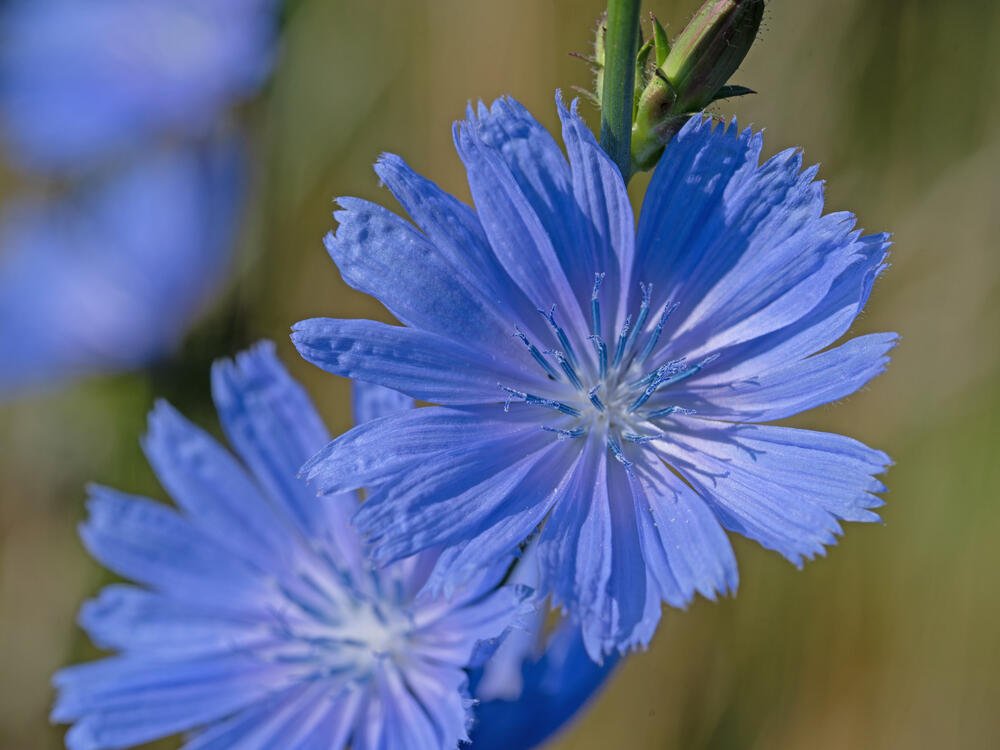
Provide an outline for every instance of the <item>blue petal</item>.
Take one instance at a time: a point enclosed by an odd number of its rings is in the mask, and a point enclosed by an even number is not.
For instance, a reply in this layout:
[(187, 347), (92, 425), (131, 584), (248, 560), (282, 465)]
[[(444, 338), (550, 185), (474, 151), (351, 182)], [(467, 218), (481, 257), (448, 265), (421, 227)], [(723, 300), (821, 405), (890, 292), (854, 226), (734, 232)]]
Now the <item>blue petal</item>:
[(241, 654), (228, 654), (210, 659), (160, 661), (117, 657), (67, 668), (56, 674), (53, 680), (59, 694), (50, 718), (59, 723), (76, 722), (67, 735), (67, 746), (72, 750), (100, 750), (113, 747), (128, 747), (187, 730), (225, 717), (283, 688), (295, 668), (279, 663), (269, 663)]
[(443, 747), (456, 746), (465, 735), (464, 721), (460, 736), (445, 737), (443, 729), (436, 727), (431, 717), (433, 707), (423, 705), (405, 682), (396, 666), (385, 660), (378, 662), (373, 693), (369, 700), (361, 733), (352, 738), (352, 749), (363, 750), (438, 750)]
[(710, 368), (699, 375), (697, 382), (715, 385), (746, 379), (799, 360), (826, 348), (843, 336), (865, 306), (875, 280), (887, 266), (885, 262), (889, 243), (887, 234), (858, 238), (852, 247), (857, 259), (836, 280), (825, 298), (810, 312), (792, 324), (744, 343), (721, 350), (719, 360)]
[[(853, 339), (838, 347), (760, 374), (745, 380), (714, 386), (692, 387), (686, 392), (670, 392), (663, 397), (671, 403), (693, 408), (699, 417), (750, 422), (763, 422), (781, 419), (848, 396), (884, 371), (889, 361), (888, 352), (899, 342), (896, 334), (872, 334)], [(654, 399), (651, 409), (658, 403)]]
[(557, 732), (563, 730), (586, 703), (594, 698), (618, 664), (617, 653), (607, 657), (601, 665), (595, 664), (588, 654), (579, 628), (565, 621), (550, 637), (545, 652), (539, 659), (526, 660), (521, 667), (523, 688), (517, 700), (485, 700), (478, 705), (469, 750), (529, 750), (540, 745)]
[(425, 466), (435, 456), (487, 453), (508, 439), (515, 439), (528, 433), (545, 435), (539, 428), (537, 409), (512, 407), (508, 414), (499, 406), (458, 410), (439, 407), (422, 408), (375, 420), (358, 426), (334, 440), (307, 462), (302, 471), (321, 493), (330, 493), (375, 486), (405, 478), (415, 467)]
[(738, 585), (737, 565), (730, 543), (717, 518), (706, 503), (658, 460), (638, 462), (636, 470), (640, 478), (633, 483), (636, 514), (643, 532), (643, 552), (651, 574), (659, 589), (661, 598), (676, 607), (685, 607), (696, 593), (714, 600), (717, 593), (735, 592)]
[(295, 739), (296, 744), (289, 744), (289, 750), (339, 750), (347, 745), (350, 740), (349, 733), (356, 730), (361, 700), (360, 691), (349, 691), (331, 700), (328, 695), (324, 700), (325, 711), (313, 725), (305, 724), (301, 736)]
[[(660, 618), (660, 606), (647, 607), (647, 600), (655, 595), (647, 589), (648, 577), (647, 566), (643, 556), (641, 534), (634, 506), (623, 501), (630, 496), (630, 487), (634, 479), (631, 469), (617, 461), (609, 462), (607, 498), (610, 507), (612, 567), (606, 590), (607, 600), (604, 604), (605, 616), (600, 631), (590, 623), (584, 623), (584, 639), (588, 640), (588, 630), (593, 630), (604, 641), (602, 650), (606, 653), (616, 648), (622, 651), (633, 648), (637, 645), (646, 646)], [(596, 651), (592, 649), (592, 657)]]
[(531, 468), (516, 490), (511, 493), (510, 499), (496, 506), (486, 519), (476, 521), (476, 527), (483, 530), (442, 551), (432, 579), (438, 585), (459, 580), (468, 579), (470, 575), (495, 561), (511, 556), (522, 542), (531, 536), (556, 502), (565, 499), (566, 486), (574, 469), (582, 454), (581, 447), (566, 440), (562, 445), (555, 443), (555, 449), (547, 453), (544, 461), (540, 461)]
[(535, 308), (512, 281), (494, 254), (477, 215), (473, 210), (414, 171), (398, 156), (384, 153), (375, 165), (375, 171), (406, 211), (414, 222), (423, 232), (455, 273), (461, 275), (467, 283), (481, 290), (508, 319), (511, 325), (518, 324), (530, 331), (538, 319)]
[(198, 531), (210, 538), (221, 548), (241, 557), (252, 566), (261, 563), (271, 567), (281, 560), (290, 546), (287, 527), (263, 497), (243, 469), (221, 445), (206, 433), (189, 422), (168, 404), (160, 400), (149, 416), (149, 430), (143, 441), (144, 450), (161, 483)]
[(522, 668), (526, 660), (537, 660), (544, 649), (541, 636), (546, 632), (546, 621), (549, 613), (548, 596), (540, 592), (541, 579), (537, 551), (537, 536), (526, 545), (524, 552), (507, 575), (507, 585), (521, 585), (533, 589), (534, 595), (530, 601), (531, 609), (522, 619), (523, 628), (514, 627), (478, 673), (473, 674), (474, 692), (478, 700), (484, 701), (496, 699), (515, 700), (520, 696), (523, 688)]
[[(353, 494), (317, 500), (314, 492), (297, 475), (300, 467), (312, 454), (329, 440), (329, 435), (305, 390), (290, 377), (275, 355), (273, 344), (265, 342), (237, 356), (236, 361), (220, 360), (214, 364), (212, 372), (212, 392), (222, 425), (230, 442), (248, 466), (280, 514), (309, 538), (323, 538), (333, 545), (337, 555), (360, 565), (360, 550), (356, 536), (350, 528), (348, 519), (356, 511), (358, 500)], [(246, 505), (251, 495), (234, 494), (234, 500), (244, 513), (255, 509)], [(228, 534), (232, 524), (222, 526)]]
[(328, 750), (342, 750), (346, 745), (356, 720), (357, 696), (352, 690), (338, 695), (331, 695), (330, 686), (321, 682), (306, 682), (282, 693), (252, 705), (235, 716), (200, 733), (183, 746), (183, 750), (268, 750), (275, 748), (302, 750), (309, 748)]
[[(458, 669), (429, 660), (422, 659), (407, 668), (403, 674), (407, 690), (416, 698), (424, 712), (433, 724), (438, 741), (438, 745), (428, 746), (428, 750), (438, 747), (454, 747), (457, 741), (460, 747), (464, 747), (468, 739), (467, 729), (471, 722), (471, 703), (467, 692), (468, 675), (464, 669)], [(412, 745), (407, 735), (408, 725), (403, 723), (401, 750), (408, 750)]]
[(523, 627), (523, 620), (535, 609), (528, 600), (533, 590), (521, 585), (505, 585), (488, 592), (474, 600), (464, 602), (459, 606), (442, 606), (440, 599), (430, 601), (422, 607), (416, 606), (413, 615), (415, 628), (411, 636), (422, 659), (462, 668), (481, 665), (496, 649), (506, 636), (509, 629)]
[[(606, 465), (606, 449), (599, 439), (588, 438), (583, 452), (564, 490), (564, 497), (554, 505), (553, 512), (547, 520), (538, 542), (538, 563), (542, 571), (541, 576), (551, 589), (553, 606), (565, 606), (575, 613), (578, 594), (578, 568), (584, 568), (583, 573), (593, 576), (593, 572), (577, 561), (582, 553), (593, 569), (597, 555), (605, 558), (603, 578), (610, 572), (610, 552), (608, 542), (580, 544), (581, 531), (590, 512), (607, 511), (606, 504), (596, 503), (593, 497), (604, 484), (602, 480)], [(602, 586), (603, 582), (591, 586), (591, 588)], [(605, 517), (605, 526), (610, 524)]]
[(578, 205), (574, 192), (573, 175), (558, 145), (545, 128), (516, 100), (506, 97), (494, 101), (488, 110), (481, 102), (476, 112), (469, 111), (468, 120), (482, 141), (501, 155), (518, 187), (527, 199), (550, 240), (554, 251), (581, 306), (589, 310), (590, 293), (595, 271), (607, 270), (596, 266), (588, 245), (586, 217)]
[[(796, 322), (808, 314), (827, 297), (836, 281), (859, 257), (854, 251), (854, 218), (847, 214), (831, 214), (797, 226), (794, 220), (787, 220), (791, 227), (767, 227), (763, 229), (766, 239), (755, 239), (733, 270), (722, 278), (700, 302), (674, 343), (696, 357), (747, 341)], [(807, 170), (799, 181), (804, 183), (813, 176)], [(788, 232), (789, 237), (774, 236), (780, 232)], [(696, 340), (700, 346), (688, 346)]]
[[(497, 402), (503, 399), (500, 382), (524, 383), (526, 375), (508, 369), (506, 362), (496, 362), (481, 353), (466, 347), (459, 341), (421, 330), (388, 325), (366, 320), (310, 319), (294, 324), (292, 339), (299, 352), (306, 360), (331, 373), (389, 387), (421, 400), (450, 405)], [(534, 373), (530, 381), (543, 385), (540, 374)]]
[(845, 213), (823, 216), (822, 184), (814, 181), (816, 168), (801, 171), (801, 155), (788, 150), (757, 166), (761, 145), (760, 135), (711, 127), (695, 118), (685, 126), (666, 151), (648, 190), (640, 221), (637, 260), (638, 272), (649, 280), (665, 280), (667, 296), (681, 305), (670, 324), (674, 333), (669, 345), (693, 358), (747, 341), (796, 322), (823, 302), (842, 273), (860, 259), (853, 216)]
[[(355, 524), (372, 546), (371, 553), (375, 558), (389, 560), (402, 558), (432, 546), (458, 544), (489, 528), (490, 520), (510, 506), (514, 498), (524, 494), (526, 504), (550, 502), (549, 494), (559, 477), (550, 477), (540, 468), (557, 459), (561, 446), (545, 433), (538, 429), (516, 439), (496, 441), (491, 451), (468, 452), (453, 459), (442, 456), (428, 462), (427, 466), (411, 470), (406, 477), (380, 487), (362, 506), (355, 518)], [(523, 515), (517, 514), (515, 528), (526, 528)], [(464, 573), (473, 574), (478, 566), (461, 566)]]
[(603, 438), (593, 435), (587, 438), (583, 456), (564, 488), (565, 495), (557, 501), (539, 539), (538, 552), (543, 578), (553, 586), (553, 604), (565, 606), (582, 626), (587, 649), (594, 661), (600, 661), (604, 654), (628, 643), (644, 616), (646, 597), (646, 566), (641, 554), (641, 543), (632, 504), (624, 501), (631, 496), (625, 477), (625, 468), (617, 462), (609, 465), (607, 448)]
[(841, 528), (836, 520), (873, 521), (879, 517), (869, 509), (883, 504), (873, 493), (885, 489), (873, 475), (884, 472), (890, 462), (887, 456), (845, 436), (782, 427), (751, 425), (727, 425), (696, 419), (680, 418), (669, 442), (662, 443), (662, 456), (684, 476), (714, 510), (725, 527), (749, 537), (778, 552), (797, 565), (824, 551), (824, 545), (834, 544)]
[(576, 258), (589, 260), (582, 278), (573, 278), (574, 287), (587, 296), (580, 301), (586, 307), (590, 302), (590, 295), (595, 273), (606, 273), (605, 285), (616, 292), (614, 298), (618, 301), (617, 319), (610, 321), (618, 331), (625, 316), (631, 286), (641, 280), (632, 278), (635, 249), (635, 225), (633, 211), (620, 171), (598, 144), (590, 130), (577, 114), (577, 101), (573, 100), (571, 112), (567, 110), (557, 94), (557, 105), (572, 170), (573, 193), (580, 211), (585, 218), (584, 227), (585, 240), (571, 251)]
[(677, 317), (689, 312), (713, 282), (738, 260), (737, 253), (709, 252), (713, 241), (725, 238), (730, 229), (721, 206), (731, 182), (737, 184), (756, 168), (762, 145), (761, 134), (753, 135), (749, 129), (735, 135), (735, 129), (715, 128), (698, 118), (692, 118), (671, 142), (661, 158), (645, 194), (638, 224), (636, 244), (636, 276), (648, 283), (657, 282), (664, 297), (678, 303)]
[(413, 408), (415, 404), (413, 399), (389, 388), (360, 381), (354, 381), (352, 385), (352, 412), (355, 424), (362, 424), (369, 421)]
[(431, 241), (408, 222), (376, 204), (353, 198), (339, 198), (338, 203), (345, 209), (334, 213), (338, 226), (336, 233), (326, 235), (325, 246), (349, 285), (378, 299), (404, 324), (464, 342), (477, 349), (506, 351), (512, 355), (522, 355), (511, 335), (515, 323), (481, 292), (480, 287), (455, 270)]
[(105, 566), (125, 577), (189, 600), (241, 604), (259, 597), (265, 586), (263, 578), (246, 563), (220, 547), (216, 540), (205, 535), (185, 519), (164, 504), (101, 487), (93, 487), (88, 505), (89, 517), (81, 526), (80, 534), (89, 552)]
[(170, 597), (126, 584), (113, 584), (102, 589), (98, 597), (83, 603), (77, 620), (97, 647), (180, 658), (242, 649), (266, 639), (274, 623), (263, 607), (252, 604), (240, 607), (228, 606), (223, 602), (192, 602), (180, 597)]
[(470, 187), (479, 217), (495, 254), (510, 276), (536, 307), (547, 309), (554, 303), (566, 319), (569, 332), (577, 335), (573, 343), (583, 349), (588, 331), (580, 305), (551, 239), (530, 196), (521, 189), (510, 167), (499, 151), (484, 142), (474, 121), (456, 124), (454, 136), (457, 149), (466, 167)]

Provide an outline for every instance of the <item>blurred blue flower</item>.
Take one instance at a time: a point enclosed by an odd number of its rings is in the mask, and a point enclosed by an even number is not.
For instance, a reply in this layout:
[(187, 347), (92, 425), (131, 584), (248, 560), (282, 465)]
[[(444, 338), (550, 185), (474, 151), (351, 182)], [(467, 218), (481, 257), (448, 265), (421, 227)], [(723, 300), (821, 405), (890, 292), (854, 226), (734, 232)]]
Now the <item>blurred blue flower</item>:
[(39, 382), (62, 381), (84, 374), (136, 368), (170, 351), (221, 282), (231, 252), (244, 188), (244, 157), (233, 145), (211, 145), (232, 128), (219, 124), (227, 109), (259, 88), (273, 64), (276, 35), (276, 0), (92, 0), (13, 0), (0, 10), (0, 127), (11, 160), (28, 169), (73, 175), (68, 198), (5, 206), (0, 251), (0, 397)]
[[(546, 636), (546, 614), (539, 599), (537, 608), (525, 621), (525, 627), (511, 632), (483, 668), (473, 672), (470, 682), (473, 694), (478, 700), (470, 750), (529, 750), (540, 745), (566, 726), (585, 704), (594, 697), (614, 671), (620, 661), (616, 652), (597, 665), (587, 654), (579, 626), (564, 619)], [(506, 581), (535, 589), (538, 585), (537, 546), (530, 545)]]
[(214, 367), (213, 394), (224, 431), (244, 463), (240, 464), (218, 443), (163, 402), (153, 410), (143, 449), (178, 508), (101, 487), (93, 488), (81, 535), (89, 551), (109, 569), (142, 585), (112, 584), (81, 609), (79, 622), (96, 644), (120, 654), (60, 671), (54, 679), (58, 692), (52, 720), (74, 724), (65, 738), (70, 750), (128, 747), (193, 729), (185, 750), (243, 747), (379, 750), (450, 750), (466, 737), (473, 701), (467, 696), (467, 668), (485, 660), (508, 628), (526, 613), (525, 586), (495, 587), (505, 568), (483, 572), (446, 599), (421, 591), (437, 555), (428, 552), (376, 571), (364, 560), (358, 535), (348, 524), (359, 500), (353, 493), (319, 500), (295, 474), (302, 461), (329, 437), (307, 396), (279, 364), (269, 343)]
[(565, 620), (545, 641), (545, 648), (541, 655), (532, 655), (514, 663), (519, 667), (521, 688), (517, 696), (486, 698), (477, 688), (482, 684), (475, 681), (484, 673), (476, 672), (473, 678), (474, 693), (482, 700), (476, 707), (476, 718), (471, 735), (469, 750), (529, 750), (540, 745), (562, 729), (597, 692), (613, 672), (618, 663), (617, 653), (599, 665), (592, 661), (585, 648), (580, 628)]
[(432, 579), (440, 584), (461, 579), (513, 550), (537, 530), (542, 588), (580, 624), (590, 656), (648, 643), (660, 616), (661, 600), (682, 607), (698, 592), (709, 598), (737, 587), (737, 566), (724, 528), (748, 536), (799, 564), (836, 542), (841, 520), (872, 521), (888, 456), (841, 435), (762, 425), (848, 396), (884, 370), (895, 334), (862, 335), (835, 347), (863, 306), (886, 258), (887, 235), (862, 236), (849, 212), (823, 215), (823, 188), (793, 149), (760, 164), (761, 135), (694, 119), (667, 149), (648, 188), (637, 228), (622, 178), (576, 113), (558, 105), (569, 162), (551, 136), (518, 103), (504, 99), (456, 124), (455, 142), (468, 174), (475, 212), (411, 170), (398, 156), (385, 155), (375, 170), (412, 218), (414, 225), (370, 202), (344, 197), (326, 246), (348, 284), (380, 299), (404, 326), (361, 320), (313, 319), (296, 324), (293, 339), (303, 357), (329, 372), (393, 388), (437, 405), (369, 422), (336, 439), (305, 466), (308, 476), (324, 494), (366, 486), (371, 494), (354, 519), (379, 560), (394, 560), (440, 544), (445, 547)]
[(136, 367), (168, 351), (217, 286), (228, 266), (242, 192), (244, 166), (242, 149), (230, 141), (195, 150), (169, 151), (138, 161), (103, 183), (89, 184), (58, 200), (26, 202), (7, 206), (0, 227), (0, 394), (95, 372)]
[(254, 92), (272, 66), (276, 33), (273, 0), (89, 0), (11, 0), (0, 14), (0, 123), (12, 157), (24, 167), (43, 170), (88, 167), (108, 157), (167, 135), (199, 136), (210, 130), (223, 109)]

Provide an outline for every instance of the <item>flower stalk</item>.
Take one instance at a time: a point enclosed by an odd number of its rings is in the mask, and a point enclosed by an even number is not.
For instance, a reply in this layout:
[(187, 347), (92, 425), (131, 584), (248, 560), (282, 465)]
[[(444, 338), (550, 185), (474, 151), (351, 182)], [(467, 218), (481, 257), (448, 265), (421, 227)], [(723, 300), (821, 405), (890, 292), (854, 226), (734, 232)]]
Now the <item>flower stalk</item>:
[(603, 52), (602, 83), (598, 95), (601, 106), (600, 145), (618, 166), (627, 182), (632, 172), (631, 139), (635, 99), (636, 56), (639, 36), (639, 0), (609, 0), (606, 25), (598, 31), (599, 44), (603, 40)]
[(582, 58), (593, 64), (596, 74), (594, 99), (601, 109), (601, 145), (619, 167), (626, 181), (635, 173), (652, 169), (659, 160), (665, 146), (691, 116), (718, 100), (754, 93), (750, 88), (727, 84), (752, 46), (762, 21), (765, 0), (707, 0), (672, 44), (659, 20), (651, 16), (652, 34), (644, 43), (638, 23), (638, 4), (627, 0), (610, 0), (607, 13), (599, 21), (593, 56)]

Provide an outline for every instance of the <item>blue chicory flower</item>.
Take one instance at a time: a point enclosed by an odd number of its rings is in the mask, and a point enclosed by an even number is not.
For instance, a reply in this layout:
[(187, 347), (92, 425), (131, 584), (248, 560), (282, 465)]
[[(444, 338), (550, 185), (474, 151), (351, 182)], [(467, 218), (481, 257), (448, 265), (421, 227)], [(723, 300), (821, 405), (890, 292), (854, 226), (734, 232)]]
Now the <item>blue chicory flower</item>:
[[(473, 694), (480, 701), (476, 708), (476, 720), (471, 733), (471, 750), (529, 750), (540, 745), (566, 726), (588, 701), (592, 700), (614, 672), (619, 661), (617, 652), (596, 665), (587, 652), (580, 627), (565, 618), (546, 635), (546, 613), (540, 602), (525, 620), (525, 627), (511, 632), (483, 668), (473, 672), (470, 682)], [(538, 585), (539, 570), (536, 545), (529, 546), (507, 578), (508, 583), (526, 585), (534, 590)]]
[(432, 578), (439, 586), (465, 578), (515, 549), (537, 531), (542, 592), (580, 623), (590, 656), (647, 644), (660, 617), (661, 600), (682, 607), (698, 592), (709, 598), (737, 587), (737, 566), (724, 528), (750, 537), (799, 565), (836, 541), (841, 521), (873, 521), (889, 456), (844, 436), (764, 424), (843, 398), (884, 370), (895, 334), (862, 335), (834, 347), (861, 310), (886, 259), (887, 235), (863, 236), (850, 213), (823, 214), (823, 187), (793, 149), (760, 163), (761, 134), (693, 119), (668, 147), (648, 187), (637, 228), (621, 175), (574, 111), (558, 105), (569, 162), (553, 139), (520, 104), (506, 98), (456, 124), (455, 143), (467, 171), (474, 211), (387, 154), (375, 168), (414, 224), (370, 202), (344, 197), (326, 247), (349, 285), (379, 298), (403, 326), (360, 320), (312, 319), (296, 324), (292, 338), (303, 357), (330, 372), (395, 389), (436, 405), (376, 420), (336, 438), (304, 468), (323, 494), (367, 486), (371, 494), (354, 520), (381, 561), (395, 560), (434, 546), (445, 546)]
[[(365, 560), (359, 538), (348, 522), (359, 501), (353, 493), (318, 500), (296, 475), (299, 465), (329, 437), (307, 396), (280, 365), (268, 344), (215, 366), (212, 376), (213, 393), (222, 426), (243, 464), (164, 402), (154, 409), (143, 448), (178, 508), (101, 487), (93, 488), (81, 535), (89, 551), (108, 568), (140, 585), (112, 584), (82, 608), (79, 621), (97, 645), (120, 653), (96, 662), (69, 667), (56, 674), (55, 721), (73, 723), (65, 739), (70, 750), (125, 748), (180, 732), (191, 732), (184, 750), (210, 750), (236, 747), (377, 750), (453, 750), (467, 735), (473, 702), (467, 693), (468, 669), (486, 660), (506, 630), (525, 615), (527, 588), (495, 585), (507, 566), (482, 573), (444, 598), (422, 589), (437, 555), (429, 551), (376, 571)], [(366, 394), (362, 407), (369, 416), (401, 407), (399, 398)]]
[(275, 34), (274, 0), (90, 0), (12, 0), (0, 15), (0, 123), (11, 157), (27, 168), (44, 170), (89, 167), (124, 150), (169, 136), (196, 136), (209, 131), (223, 109), (252, 93), (262, 83), (273, 62)]
[[(482, 699), (476, 708), (476, 719), (471, 732), (471, 745), (467, 750), (530, 750), (541, 745), (567, 726), (568, 722), (592, 699), (613, 673), (618, 663), (617, 653), (597, 665), (586, 651), (580, 627), (565, 620), (544, 642), (545, 647), (541, 654), (533, 654), (512, 663), (519, 671), (520, 688), (516, 695), (487, 698), (480, 691), (482, 672), (473, 673), (474, 693)], [(506, 640), (493, 659), (502, 657)]]
[(87, 374), (137, 367), (169, 350), (220, 282), (230, 257), (245, 172), (243, 149), (233, 142), (219, 142), (198, 150), (166, 151), (136, 162), (99, 184), (90, 184), (58, 200), (25, 202), (8, 206), (0, 226), (0, 347), (0, 397), (30, 387)]

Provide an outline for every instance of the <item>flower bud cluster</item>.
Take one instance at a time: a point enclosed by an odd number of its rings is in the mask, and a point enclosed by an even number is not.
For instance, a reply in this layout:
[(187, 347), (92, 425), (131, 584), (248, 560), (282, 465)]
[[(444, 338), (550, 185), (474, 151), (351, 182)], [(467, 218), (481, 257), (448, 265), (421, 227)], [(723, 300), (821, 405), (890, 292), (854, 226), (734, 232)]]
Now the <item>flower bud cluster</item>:
[[(742, 62), (756, 38), (763, 16), (765, 0), (707, 0), (672, 44), (661, 24), (652, 16), (652, 36), (639, 46), (636, 58), (635, 94), (631, 140), (632, 172), (650, 170), (656, 165), (665, 146), (692, 114), (699, 112), (717, 100), (753, 93), (749, 88), (727, 83)], [(606, 25), (603, 17), (599, 23), (592, 57), (588, 58), (596, 70), (595, 93), (599, 104), (602, 94)]]

